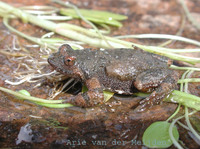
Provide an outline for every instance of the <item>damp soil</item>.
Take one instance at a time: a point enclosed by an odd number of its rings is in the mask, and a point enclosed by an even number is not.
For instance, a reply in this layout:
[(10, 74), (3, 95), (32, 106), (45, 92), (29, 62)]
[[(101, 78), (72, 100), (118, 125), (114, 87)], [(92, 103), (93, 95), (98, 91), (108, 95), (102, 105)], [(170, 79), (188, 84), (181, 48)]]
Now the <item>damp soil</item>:
[[(149, 110), (142, 112), (134, 112), (134, 108), (142, 98), (130, 96), (122, 96), (116, 95), (106, 103), (100, 106), (86, 109), (76, 107), (57, 109), (44, 107), (25, 101), (19, 100), (12, 96), (0, 91), (0, 148), (7, 148), (92, 148), (120, 148), (124, 149), (133, 148), (139, 149), (143, 147), (142, 142), (142, 136), (146, 128), (153, 122), (165, 120), (174, 112), (177, 106), (176, 104), (163, 102), (159, 105), (155, 105)], [(153, 33), (176, 34), (180, 27), (183, 16), (182, 10), (180, 5), (177, 1), (171, 0), (151, 0), (147, 1), (143, 0), (104, 0), (100, 1), (96, 0), (87, 0), (82, 1), (74, 0), (69, 0), (81, 8), (86, 8), (109, 11), (126, 15), (128, 16), (128, 20), (123, 21), (123, 27), (119, 28), (112, 28), (111, 36), (118, 35)], [(26, 62), (11, 56), (0, 53), (0, 86), (15, 90), (26, 89), (34, 96), (41, 98), (48, 98), (53, 87), (53, 83), (44, 78), (38, 82), (42, 85), (37, 86), (38, 83), (24, 83), (15, 86), (5, 83), (6, 80), (16, 81), (14, 77), (14, 73), (17, 69), (20, 63)], [(17, 46), (26, 48), (36, 59), (41, 57), (38, 55), (39, 47), (30, 47), (26, 46), (34, 44), (15, 35), (5, 27), (0, 18), (0, 50), (17, 48), (13, 46), (13, 41), (17, 38)], [(9, 23), (19, 30), (33, 36), (39, 37), (47, 32), (39, 27), (28, 24), (24, 24), (19, 20), (14, 20)], [(199, 147), (200, 143), (193, 140), (194, 136), (188, 131), (177, 125), (180, 135), (180, 139), (187, 148), (195, 149)], [(42, 1), (36, 0), (24, 1), (26, 0), (2, 0), (16, 7), (27, 5), (56, 5), (47, 0)], [(182, 36), (200, 41), (200, 36), (199, 31), (186, 20)], [(200, 17), (200, 1), (186, 1), (189, 8), (197, 18), (198, 22)], [(163, 42), (163, 40), (146, 40), (128, 39), (126, 40), (149, 45), (157, 45)], [(188, 90), (195, 95), (200, 96), (200, 83), (191, 83)], [(196, 48), (192, 45), (190, 45), (176, 42), (168, 46), (175, 48)], [(200, 121), (200, 114), (196, 113), (191, 119), (194, 126), (197, 126)], [(43, 70), (44, 73), (51, 72), (51, 68), (47, 65)], [(80, 21), (71, 21), (71, 23), (88, 26)], [(190, 54), (190, 56), (199, 57), (200, 53)], [(193, 77), (199, 78), (199, 73), (194, 73)], [(65, 92), (61, 95), (67, 95)], [(169, 148), (175, 148), (173, 145)], [(197, 63), (196, 67), (200, 67)], [(200, 128), (194, 127), (198, 130)]]

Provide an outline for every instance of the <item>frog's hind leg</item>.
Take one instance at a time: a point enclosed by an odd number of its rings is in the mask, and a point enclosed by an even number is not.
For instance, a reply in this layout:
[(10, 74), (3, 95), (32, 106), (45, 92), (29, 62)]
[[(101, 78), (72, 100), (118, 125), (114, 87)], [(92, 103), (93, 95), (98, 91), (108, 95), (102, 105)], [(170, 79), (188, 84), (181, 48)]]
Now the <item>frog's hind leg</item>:
[(97, 78), (93, 77), (93, 78), (86, 80), (86, 85), (88, 89), (89, 90), (83, 93), (79, 93), (78, 95), (67, 98), (64, 102), (66, 103), (70, 103), (80, 107), (92, 107), (99, 104), (102, 104), (104, 99), (103, 92), (103, 90)]
[(161, 100), (169, 94), (174, 89), (175, 89), (179, 76), (178, 72), (171, 70), (167, 70), (157, 69), (153, 71), (151, 70), (150, 72), (149, 70), (143, 73), (137, 77), (135, 82), (134, 83), (135, 87), (139, 90), (146, 92), (152, 92), (149, 97), (146, 98), (142, 100), (139, 104), (141, 104), (135, 109), (138, 111), (143, 111), (152, 106), (152, 105), (159, 104)]

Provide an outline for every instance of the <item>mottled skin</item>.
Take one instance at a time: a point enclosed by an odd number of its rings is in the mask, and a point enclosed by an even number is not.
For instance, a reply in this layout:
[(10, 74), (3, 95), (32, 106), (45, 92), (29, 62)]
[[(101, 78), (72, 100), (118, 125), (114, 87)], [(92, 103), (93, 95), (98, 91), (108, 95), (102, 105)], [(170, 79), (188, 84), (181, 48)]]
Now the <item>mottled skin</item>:
[(74, 50), (68, 45), (62, 45), (57, 53), (53, 53), (48, 59), (49, 64), (56, 70), (61, 73), (69, 77), (75, 78), (83, 83), (88, 87), (88, 91), (84, 93), (80, 93), (77, 95), (70, 98), (66, 99), (66, 101), (81, 107), (91, 107), (103, 103), (103, 90), (108, 90), (116, 93), (130, 95), (136, 90), (147, 93), (151, 92), (150, 96), (144, 99), (140, 104), (144, 107), (147, 105), (159, 104), (160, 100), (170, 93), (175, 87), (178, 79), (178, 72), (168, 69), (171, 61), (165, 57), (149, 53), (139, 49), (134, 50), (132, 49), (117, 49), (95, 50), (88, 49), (80, 50)]

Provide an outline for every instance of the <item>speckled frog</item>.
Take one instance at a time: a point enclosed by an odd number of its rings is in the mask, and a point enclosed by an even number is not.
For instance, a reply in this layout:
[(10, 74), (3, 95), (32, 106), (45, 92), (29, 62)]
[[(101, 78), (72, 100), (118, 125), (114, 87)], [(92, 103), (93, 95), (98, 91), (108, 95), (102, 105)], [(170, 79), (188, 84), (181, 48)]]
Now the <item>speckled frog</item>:
[(67, 76), (75, 79), (81, 82), (88, 87), (88, 91), (84, 93), (79, 93), (79, 94), (66, 99), (65, 101), (81, 107), (91, 107), (103, 103), (104, 96), (103, 95), (103, 90), (108, 90), (120, 94), (131, 95), (136, 90), (147, 93), (152, 93), (140, 102), (142, 106), (157, 104), (166, 96), (176, 87), (176, 83), (178, 79), (178, 73), (175, 71), (168, 68), (171, 62), (168, 58), (154, 54), (149, 53), (144, 51), (140, 49), (127, 49), (123, 48), (119, 49), (107, 49), (93, 50), (89, 49), (79, 50), (73, 50), (70, 46), (65, 44), (60, 47), (58, 52), (51, 55), (48, 59), (48, 63), (57, 71)]

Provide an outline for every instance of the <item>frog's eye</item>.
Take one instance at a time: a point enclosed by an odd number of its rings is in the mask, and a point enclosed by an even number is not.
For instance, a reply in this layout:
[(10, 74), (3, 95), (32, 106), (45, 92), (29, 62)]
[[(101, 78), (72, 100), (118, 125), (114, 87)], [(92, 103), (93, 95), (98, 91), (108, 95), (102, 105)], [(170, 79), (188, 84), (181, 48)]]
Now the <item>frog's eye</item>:
[(70, 66), (74, 65), (76, 58), (77, 57), (71, 56), (72, 57), (66, 56), (65, 55), (64, 60), (65, 65)]

